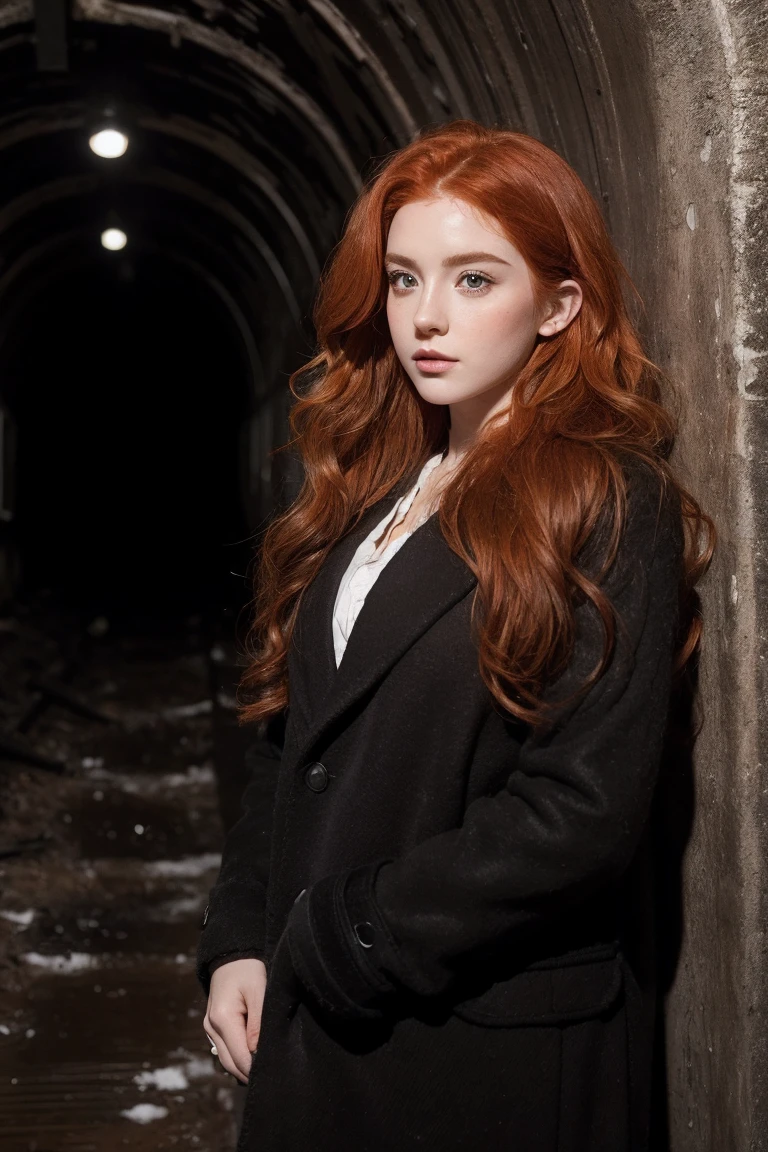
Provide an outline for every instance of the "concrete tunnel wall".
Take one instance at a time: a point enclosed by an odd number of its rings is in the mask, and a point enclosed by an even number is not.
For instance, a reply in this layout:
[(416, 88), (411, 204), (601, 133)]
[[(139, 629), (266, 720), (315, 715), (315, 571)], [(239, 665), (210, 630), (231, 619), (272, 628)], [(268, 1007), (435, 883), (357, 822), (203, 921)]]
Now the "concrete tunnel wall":
[[(466, 116), (531, 132), (559, 150), (578, 169), (602, 204), (614, 238), (646, 304), (641, 326), (649, 352), (677, 383), (684, 406), (676, 466), (719, 526), (720, 548), (702, 587), (706, 631), (698, 703), (703, 722), (691, 775), (679, 765), (671, 832), (692, 820), (682, 866), (683, 929), (679, 957), (665, 1002), (670, 1147), (676, 1152), (717, 1152), (768, 1149), (765, 944), (766, 802), (764, 687), (767, 516), (763, 465), (767, 449), (764, 284), (766, 191), (763, 166), (768, 104), (764, 57), (768, 12), (759, 0), (472, 0), (374, 0), (296, 5), (210, 2), (140, 7), (99, 0), (78, 0), (71, 31), (93, 54), (140, 53), (145, 63), (134, 84), (133, 107), (140, 125), (162, 142), (157, 163), (136, 177), (201, 207), (189, 229), (200, 238), (200, 275), (219, 278), (241, 312), (263, 365), (255, 411), (269, 411), (276, 444), (285, 435), (285, 375), (309, 349), (299, 339), (317, 275), (370, 160), (409, 140), (421, 125)], [(88, 94), (60, 77), (46, 94), (30, 82), (28, 124), (6, 91), (0, 104), (0, 148), (6, 150), (0, 209), (3, 310), (11, 293), (9, 262), (39, 272), (24, 225), (41, 189), (23, 179), (23, 141), (49, 131), (80, 131), (87, 120)], [(0, 4), (4, 59), (30, 51), (34, 33), (31, 4)], [(237, 266), (204, 238), (212, 222), (237, 243)], [(39, 260), (61, 258), (61, 227), (51, 218)], [(266, 295), (264, 268), (283, 277), (285, 298), (277, 307)], [(84, 194), (98, 189), (98, 178), (84, 170), (67, 174)], [(214, 108), (191, 92), (206, 79)], [(180, 248), (190, 234), (165, 239)], [(57, 205), (66, 189), (50, 191)]]

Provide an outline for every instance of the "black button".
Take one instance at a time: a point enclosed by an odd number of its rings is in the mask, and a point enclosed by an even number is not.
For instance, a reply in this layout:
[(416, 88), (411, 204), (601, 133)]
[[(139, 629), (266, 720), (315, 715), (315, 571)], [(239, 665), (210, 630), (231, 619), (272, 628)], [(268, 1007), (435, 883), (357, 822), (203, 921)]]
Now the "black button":
[(317, 762), (310, 765), (306, 770), (304, 778), (307, 787), (316, 792), (321, 792), (327, 787), (329, 778), (327, 770), (322, 763)]
[(370, 922), (360, 922), (354, 925), (354, 930), (358, 941), (363, 947), (368, 948), (373, 946), (375, 936), (373, 927)]

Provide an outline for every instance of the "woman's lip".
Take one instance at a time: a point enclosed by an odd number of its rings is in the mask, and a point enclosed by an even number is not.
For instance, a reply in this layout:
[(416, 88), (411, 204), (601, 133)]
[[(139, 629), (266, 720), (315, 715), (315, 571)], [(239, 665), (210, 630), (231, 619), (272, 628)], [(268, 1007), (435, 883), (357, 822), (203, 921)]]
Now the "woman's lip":
[(422, 371), (433, 372), (443, 371), (450, 367), (458, 361), (447, 359), (439, 359), (428, 357), (415, 358), (415, 362)]

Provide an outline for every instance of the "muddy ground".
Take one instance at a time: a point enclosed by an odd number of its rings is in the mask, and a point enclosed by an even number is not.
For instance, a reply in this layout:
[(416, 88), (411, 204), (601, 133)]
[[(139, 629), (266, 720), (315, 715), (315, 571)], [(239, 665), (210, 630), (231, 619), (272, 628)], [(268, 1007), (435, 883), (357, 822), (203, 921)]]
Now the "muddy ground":
[[(0, 1142), (4, 1152), (110, 1152), (121, 1148), (153, 1150), (187, 1148), (216, 1152), (233, 1149), (243, 1090), (212, 1059), (202, 1026), (205, 1003), (192, 968), (201, 915), (218, 867), (223, 836), (220, 801), (223, 786), (214, 761), (214, 718), (233, 703), (216, 686), (215, 668), (225, 654), (196, 619), (179, 626), (114, 631), (105, 621), (93, 622), (73, 666), (56, 662), (68, 624), (18, 614), (0, 620), (1, 721), (8, 732), (30, 702), (30, 685), (43, 667), (63, 668), (69, 687), (110, 721), (81, 716), (67, 704), (48, 700), (22, 737), (33, 749), (66, 765), (60, 773), (7, 758), (0, 760)], [(59, 646), (48, 639), (58, 628)]]

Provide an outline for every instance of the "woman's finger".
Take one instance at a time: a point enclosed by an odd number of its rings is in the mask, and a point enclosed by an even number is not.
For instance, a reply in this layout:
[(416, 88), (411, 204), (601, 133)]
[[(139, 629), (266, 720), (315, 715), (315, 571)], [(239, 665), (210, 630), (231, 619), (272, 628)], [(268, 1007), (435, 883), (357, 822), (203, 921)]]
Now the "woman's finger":
[(244, 1084), (248, 1084), (248, 1075), (242, 1071), (233, 1058), (228, 1049), (225, 1042), (222, 1037), (217, 1044), (218, 1054), (218, 1058), (224, 1070), (234, 1077), (240, 1082)]
[(247, 1012), (246, 1023), (246, 1043), (250, 1052), (254, 1053), (257, 1047), (261, 1028), (261, 1020), (265, 990), (263, 986), (254, 990), (247, 991), (245, 995)]
[(224, 1070), (228, 1073), (236, 1078), (242, 1083), (247, 1083), (248, 1077), (240, 1071), (230, 1053), (225, 1040), (209, 1022), (204, 1025), (206, 1033), (210, 1036), (217, 1050), (216, 1055)]
[(245, 1004), (241, 1009), (234, 1009), (230, 1008), (216, 1012), (214, 1026), (216, 1032), (223, 1041), (229, 1057), (247, 1082), (249, 1076), (252, 1056), (247, 1041)]

